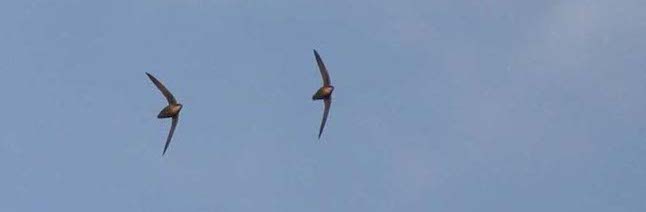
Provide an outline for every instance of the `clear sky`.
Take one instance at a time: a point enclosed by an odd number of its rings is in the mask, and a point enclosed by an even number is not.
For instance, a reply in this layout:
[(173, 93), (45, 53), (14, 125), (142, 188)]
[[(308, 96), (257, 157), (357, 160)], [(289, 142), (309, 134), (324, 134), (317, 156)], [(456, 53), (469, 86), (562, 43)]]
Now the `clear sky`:
[[(532, 211), (646, 211), (646, 12), (646, 0), (519, 1), (515, 0), (473, 1), (430, 0), (324, 1), (277, 0), (267, 1), (212, 0), (19, 1), (0, 2), (0, 86), (2, 117), (0, 124), (0, 211), (266, 211), (270, 212), (387, 211)], [(166, 102), (144, 73), (151, 72), (165, 84), (185, 106), (174, 139), (165, 157), (160, 157), (170, 121), (155, 118)], [(322, 84), (311, 49), (321, 52), (336, 88), (328, 125), (320, 141), (316, 139), (323, 105), (310, 97)]]

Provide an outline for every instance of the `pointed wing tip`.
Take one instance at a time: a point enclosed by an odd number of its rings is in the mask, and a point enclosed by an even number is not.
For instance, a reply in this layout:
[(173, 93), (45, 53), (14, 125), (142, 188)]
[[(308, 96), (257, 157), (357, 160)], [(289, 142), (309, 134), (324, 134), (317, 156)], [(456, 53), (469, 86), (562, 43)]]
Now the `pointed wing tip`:
[(144, 73), (150, 78), (148, 79), (154, 80), (155, 78), (153, 75), (147, 72)]
[(167, 153), (168, 145), (166, 145), (163, 150), (162, 155), (162, 157), (165, 156), (166, 151)]
[(169, 146), (165, 146), (162, 153), (162, 158), (164, 156), (167, 151), (168, 147)]
[(325, 123), (322, 123), (322, 124), (319, 130), (318, 138), (320, 139), (323, 133), (325, 125)]

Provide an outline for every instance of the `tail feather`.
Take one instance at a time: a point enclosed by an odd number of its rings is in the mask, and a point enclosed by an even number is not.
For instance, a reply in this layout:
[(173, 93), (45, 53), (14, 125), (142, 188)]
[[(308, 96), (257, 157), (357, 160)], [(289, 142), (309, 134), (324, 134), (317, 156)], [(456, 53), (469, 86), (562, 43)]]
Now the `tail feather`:
[(312, 96), (312, 100), (320, 100), (326, 98), (323, 95), (321, 90), (319, 90)]

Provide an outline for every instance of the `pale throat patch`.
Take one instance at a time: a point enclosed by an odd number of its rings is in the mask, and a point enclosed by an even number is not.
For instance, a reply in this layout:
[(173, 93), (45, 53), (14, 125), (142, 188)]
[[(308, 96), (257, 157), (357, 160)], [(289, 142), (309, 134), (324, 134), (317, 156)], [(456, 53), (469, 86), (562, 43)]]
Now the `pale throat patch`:
[(332, 93), (333, 89), (332, 87), (325, 87), (323, 90), (325, 94), (329, 94), (328, 95)]
[(177, 114), (181, 109), (183, 107), (179, 105), (175, 105), (170, 108), (173, 114)]

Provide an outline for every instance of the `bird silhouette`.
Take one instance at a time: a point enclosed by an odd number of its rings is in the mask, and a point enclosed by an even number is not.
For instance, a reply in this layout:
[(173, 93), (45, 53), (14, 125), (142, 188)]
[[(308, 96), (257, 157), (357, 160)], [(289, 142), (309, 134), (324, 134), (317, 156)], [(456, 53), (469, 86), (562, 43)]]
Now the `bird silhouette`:
[(146, 74), (150, 79), (166, 98), (168, 102), (167, 106), (161, 110), (157, 117), (157, 118), (161, 119), (168, 118), (172, 118), (172, 122), (171, 126), (165, 145), (162, 155), (165, 155), (170, 143), (176, 127), (179, 119), (179, 114), (183, 106), (182, 104), (179, 104), (175, 98), (162, 83), (153, 76), (146, 72)]
[(318, 138), (320, 139), (322, 133), (326, 123), (331, 105), (332, 99), (332, 92), (334, 91), (334, 87), (331, 84), (330, 78), (327, 70), (320, 56), (316, 50), (313, 50), (319, 70), (322, 76), (323, 86), (317, 90), (317, 92), (313, 95), (312, 100), (316, 101), (317, 100), (324, 100), (324, 110), (321, 124), (320, 126)]

